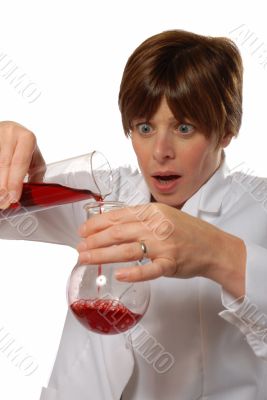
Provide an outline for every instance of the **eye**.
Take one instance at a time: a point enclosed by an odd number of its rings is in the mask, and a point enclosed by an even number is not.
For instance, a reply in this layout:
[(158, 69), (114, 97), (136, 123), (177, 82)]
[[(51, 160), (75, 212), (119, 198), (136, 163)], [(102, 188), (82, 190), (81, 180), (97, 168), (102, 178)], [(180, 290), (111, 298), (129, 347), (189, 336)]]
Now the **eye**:
[(179, 132), (183, 134), (190, 134), (194, 132), (194, 126), (190, 124), (180, 124), (177, 129), (178, 129)]
[(150, 125), (146, 123), (140, 123), (136, 125), (137, 130), (140, 134), (145, 135), (151, 133), (153, 129), (152, 129), (151, 125)]

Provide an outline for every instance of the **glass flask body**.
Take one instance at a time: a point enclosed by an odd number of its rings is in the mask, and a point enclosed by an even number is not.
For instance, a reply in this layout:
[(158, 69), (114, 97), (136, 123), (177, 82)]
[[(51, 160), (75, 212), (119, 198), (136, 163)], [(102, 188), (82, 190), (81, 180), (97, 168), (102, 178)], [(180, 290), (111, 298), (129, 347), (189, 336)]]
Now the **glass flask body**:
[[(98, 265), (83, 265), (77, 264), (74, 268), (70, 276), (67, 289), (67, 298), (70, 309), (77, 320), (86, 328), (94, 332), (102, 334), (118, 334), (126, 331), (130, 329), (140, 321), (147, 309), (150, 298), (150, 288), (148, 282), (139, 282), (135, 283), (123, 282), (118, 281), (115, 277), (115, 273), (116, 269), (136, 265), (140, 265), (140, 261), (133, 261), (122, 263), (109, 263)], [(114, 202), (100, 202), (96, 204), (88, 204), (84, 206), (88, 218), (97, 213), (107, 212), (113, 209), (124, 207), (124, 203)]]
[(31, 174), (25, 177), (21, 197), (17, 202), (13, 203), (5, 210), (0, 210), (0, 219), (6, 219), (13, 218), (22, 214), (35, 212), (41, 210), (92, 198), (96, 200), (103, 200), (112, 190), (112, 172), (109, 164), (103, 154), (97, 151), (67, 159), (59, 161), (43, 166), (31, 170)]

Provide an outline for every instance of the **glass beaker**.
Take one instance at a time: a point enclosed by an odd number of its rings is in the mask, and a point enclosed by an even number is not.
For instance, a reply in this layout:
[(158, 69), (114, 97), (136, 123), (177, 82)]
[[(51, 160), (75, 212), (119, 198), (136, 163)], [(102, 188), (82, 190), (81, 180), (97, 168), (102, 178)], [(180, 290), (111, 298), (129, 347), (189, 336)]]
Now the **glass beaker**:
[[(77, 320), (86, 328), (94, 332), (102, 334), (116, 334), (124, 332), (136, 325), (146, 312), (150, 298), (150, 289), (149, 282), (139, 282), (133, 283), (118, 281), (115, 277), (115, 272), (117, 268), (124, 268), (135, 265), (140, 265), (140, 261), (133, 261), (121, 263), (110, 263), (98, 265), (91, 265), (77, 264), (72, 271), (67, 286), (67, 299), (70, 309)], [(89, 203), (84, 206), (88, 219), (95, 214), (107, 212), (114, 209), (124, 207), (124, 203), (118, 202), (101, 202), (97, 203)]]
[(31, 170), (31, 175), (26, 175), (23, 185), (22, 193), (18, 202), (10, 204), (8, 208), (4, 210), (0, 210), (0, 219), (6, 219), (13, 218), (22, 214), (34, 212), (44, 209), (59, 206), (63, 204), (70, 203), (87, 199), (93, 198), (97, 201), (102, 200), (112, 191), (112, 172), (109, 164), (103, 154), (97, 151), (59, 161)]

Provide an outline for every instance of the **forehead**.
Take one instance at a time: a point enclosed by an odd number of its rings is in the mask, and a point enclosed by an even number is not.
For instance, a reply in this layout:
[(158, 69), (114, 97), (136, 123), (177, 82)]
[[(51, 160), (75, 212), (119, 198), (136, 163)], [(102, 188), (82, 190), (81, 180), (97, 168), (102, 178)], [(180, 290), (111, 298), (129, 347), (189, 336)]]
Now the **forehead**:
[(163, 119), (170, 122), (177, 121), (177, 120), (170, 109), (165, 97), (163, 97), (158, 107), (154, 113), (148, 119), (147, 116), (146, 115), (138, 117), (138, 116), (134, 118), (134, 121), (142, 119), (147, 119), (152, 122), (157, 120), (158, 119)]
[(170, 120), (174, 119), (175, 121), (175, 118), (169, 106), (165, 97), (164, 96), (160, 103), (158, 108), (152, 117), (152, 119), (155, 117), (160, 116), (164, 117), (166, 119)]
[(162, 122), (171, 124), (179, 122), (189, 122), (189, 118), (183, 117), (185, 118), (180, 119), (176, 117), (175, 116), (171, 110), (166, 100), (164, 99), (163, 99), (160, 104), (159, 106), (152, 116), (148, 117), (147, 116), (143, 116), (137, 117), (133, 119), (133, 122), (145, 122), (143, 121), (154, 123), (160, 123)]

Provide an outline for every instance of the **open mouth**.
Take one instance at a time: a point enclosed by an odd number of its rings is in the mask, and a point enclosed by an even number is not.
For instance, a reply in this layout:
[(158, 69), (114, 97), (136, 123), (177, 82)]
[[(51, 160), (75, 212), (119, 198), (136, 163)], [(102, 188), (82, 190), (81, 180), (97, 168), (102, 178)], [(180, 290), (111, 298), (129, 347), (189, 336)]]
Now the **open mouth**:
[(169, 184), (169, 183), (174, 181), (180, 177), (180, 175), (169, 175), (163, 176), (157, 175), (152, 177), (154, 178), (161, 184), (167, 184), (165, 185)]

